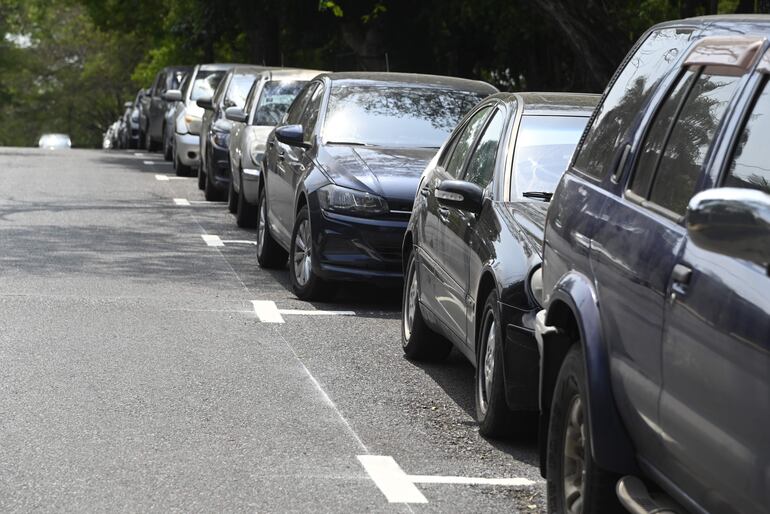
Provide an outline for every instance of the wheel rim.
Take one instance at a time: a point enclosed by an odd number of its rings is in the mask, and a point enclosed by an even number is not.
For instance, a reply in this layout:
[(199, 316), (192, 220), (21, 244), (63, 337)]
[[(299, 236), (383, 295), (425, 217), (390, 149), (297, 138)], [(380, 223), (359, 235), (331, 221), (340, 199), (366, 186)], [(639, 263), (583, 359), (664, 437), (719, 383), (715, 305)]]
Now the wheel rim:
[(309, 281), (312, 263), (312, 254), (310, 228), (309, 221), (305, 219), (300, 222), (295, 239), (293, 265), (295, 279), (300, 286), (304, 286)]
[(410, 338), (416, 312), (417, 302), (417, 293), (418, 289), (417, 280), (417, 274), (415, 268), (415, 264), (413, 263), (410, 268), (409, 275), (407, 282), (407, 290), (405, 294), (405, 304), (402, 309), (403, 314), (404, 336), (403, 344), (406, 344)]
[(257, 250), (260, 254), (264, 244), (266, 230), (266, 209), (264, 197), (260, 203), (260, 205), (257, 226)]
[(584, 491), (586, 470), (585, 451), (585, 440), (586, 428), (584, 418), (584, 413), (581, 396), (577, 395), (572, 399), (567, 416), (564, 445), (563, 479), (564, 483), (564, 504), (566, 511), (572, 514), (580, 514), (583, 510)]
[(486, 338), (485, 351), (481, 377), (478, 384), (481, 386), (480, 396), (482, 411), (486, 412), (488, 408), (488, 400), (493, 384), (495, 361), (495, 349), (496, 345), (495, 330), (496, 327), (494, 318), (490, 316), (491, 320), (486, 333)]

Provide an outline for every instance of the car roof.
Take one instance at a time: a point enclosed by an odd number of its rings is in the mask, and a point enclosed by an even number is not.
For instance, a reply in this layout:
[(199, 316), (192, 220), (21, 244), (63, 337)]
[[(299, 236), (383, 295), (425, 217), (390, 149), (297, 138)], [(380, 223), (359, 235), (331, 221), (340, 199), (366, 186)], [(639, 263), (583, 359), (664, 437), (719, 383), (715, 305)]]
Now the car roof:
[(498, 91), (494, 86), (482, 81), (453, 77), (423, 74), (384, 72), (337, 72), (321, 74), (321, 77), (327, 78), (333, 82), (363, 82), (398, 85), (406, 87), (429, 87), (464, 90), (488, 94), (492, 94)]
[(280, 69), (272, 69), (263, 71), (262, 74), (269, 80), (310, 80), (321, 74), (327, 74), (330, 72), (322, 70), (304, 69), (282, 68)]
[(256, 65), (236, 64), (232, 66), (231, 71), (232, 74), (255, 74), (270, 69), (270, 67)]
[(678, 27), (689, 26), (695, 28), (699, 28), (706, 32), (702, 35), (712, 35), (724, 31), (728, 34), (733, 35), (737, 35), (755, 33), (767, 34), (770, 29), (770, 15), (762, 14), (731, 14), (727, 15), (712, 15), (673, 20), (662, 22), (650, 28), (647, 33), (670, 27)]
[(498, 93), (489, 97), (498, 99), (508, 103), (516, 102), (522, 109), (522, 113), (526, 115), (562, 115), (589, 116), (593, 111), (602, 95), (597, 94), (556, 92), (519, 92), (507, 93)]
[(238, 64), (232, 63), (209, 63), (207, 64), (198, 64), (200, 70), (209, 71), (228, 70)]
[(162, 71), (179, 71), (188, 72), (192, 71), (193, 67), (194, 66), (182, 65), (176, 65), (174, 66), (170, 66), (164, 67)]

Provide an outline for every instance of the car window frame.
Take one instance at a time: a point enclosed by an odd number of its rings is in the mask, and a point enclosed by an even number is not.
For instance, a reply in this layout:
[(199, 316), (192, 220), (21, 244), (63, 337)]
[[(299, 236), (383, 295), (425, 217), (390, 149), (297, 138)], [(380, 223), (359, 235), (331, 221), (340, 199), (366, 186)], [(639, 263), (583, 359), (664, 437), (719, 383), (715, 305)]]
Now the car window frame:
[[(295, 98), (284, 116), (281, 125), (287, 125), (298, 124), (299, 120), (304, 113), (307, 103), (317, 87), (321, 84), (321, 81), (313, 80), (306, 84), (306, 85)], [(299, 107), (299, 113), (297, 123), (289, 123), (288, 118), (296, 103)], [(305, 102), (304, 105), (299, 106), (300, 102)]]
[[(484, 115), (479, 132), (469, 146), (469, 148), (475, 148), (479, 136), (485, 129), (490, 118), (490, 114), (496, 106), (496, 102), (485, 102), (478, 105), (467, 114), (461, 126), (457, 127), (444, 152), (436, 163), (442, 174), (451, 176), (447, 170), (446, 165), (451, 158), (455, 151), (457, 142), (476, 114), (485, 109), (490, 111)], [(473, 153), (469, 151), (460, 166), (458, 176), (450, 178), (453, 180), (461, 180), (465, 173), (469, 157)]]
[(504, 145), (506, 133), (508, 125), (507, 113), (499, 101), (490, 103), (491, 109), (483, 123), (482, 128), (477, 135), (471, 147), (471, 150), (466, 157), (462, 167), (462, 174), (460, 180), (475, 184), (467, 179), (468, 168), (472, 158), (479, 146), (481, 139), (490, 125), (495, 115), (499, 113), (502, 117), (502, 127), (496, 153), (493, 171), (489, 182), (482, 190), (486, 192), (494, 189), (498, 172), (500, 161), (500, 153)]
[[(303, 139), (305, 143), (312, 142), (318, 131), (319, 123), (322, 122), (322, 111), (325, 111), (325, 99), (327, 91), (325, 83), (321, 81), (318, 81), (318, 86), (309, 97), (307, 102), (304, 107), (299, 121), (303, 128)], [(318, 88), (321, 88), (318, 100), (318, 110), (312, 130), (308, 131), (308, 127), (304, 126), (303, 121), (314, 98), (318, 92)]]

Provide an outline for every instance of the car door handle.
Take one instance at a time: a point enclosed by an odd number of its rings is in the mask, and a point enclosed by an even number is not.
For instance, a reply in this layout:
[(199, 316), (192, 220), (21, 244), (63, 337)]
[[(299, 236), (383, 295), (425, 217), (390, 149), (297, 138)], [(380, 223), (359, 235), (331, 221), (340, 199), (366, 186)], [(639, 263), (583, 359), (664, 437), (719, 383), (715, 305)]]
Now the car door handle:
[(421, 196), (422, 196), (427, 198), (429, 195), (429, 189), (426, 185), (425, 187), (422, 187), (420, 191)]
[(449, 209), (445, 207), (439, 207), (438, 210), (439, 217), (444, 221), (448, 221), (449, 213)]

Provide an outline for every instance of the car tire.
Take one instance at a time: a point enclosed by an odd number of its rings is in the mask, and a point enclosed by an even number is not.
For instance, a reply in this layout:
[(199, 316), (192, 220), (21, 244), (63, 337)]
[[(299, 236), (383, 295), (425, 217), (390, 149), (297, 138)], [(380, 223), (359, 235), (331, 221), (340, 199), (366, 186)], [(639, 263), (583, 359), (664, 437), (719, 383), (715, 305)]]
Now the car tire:
[(299, 211), (296, 217), (292, 234), (289, 253), (289, 272), (292, 289), (294, 293), (299, 299), (308, 301), (317, 300), (324, 300), (332, 296), (335, 291), (334, 285), (324, 280), (316, 274), (313, 268), (313, 261), (315, 257), (313, 250), (313, 243), (311, 222), (307, 205), (304, 205)]
[(285, 267), (288, 258), (288, 254), (273, 238), (270, 231), (267, 215), (266, 193), (264, 187), (260, 190), (259, 202), (257, 209), (257, 242), (256, 246), (258, 263), (262, 268), (271, 269), (281, 268)]
[(234, 185), (232, 179), (231, 180), (228, 187), (227, 206), (229, 212), (233, 214), (237, 213), (238, 199), (238, 193), (234, 189)]
[(405, 355), (408, 359), (418, 361), (439, 361), (445, 359), (452, 350), (452, 343), (430, 329), (422, 316), (419, 301), (419, 279), (416, 256), (414, 249), (409, 254), (404, 283), (402, 301), (401, 330), (402, 347)]
[(199, 190), (204, 190), (206, 185), (206, 176), (202, 168), (202, 162), (197, 169), (198, 187)]
[(240, 182), (241, 186), (237, 198), (236, 213), (235, 211), (237, 227), (246, 228), (254, 228), (257, 224), (257, 207), (249, 203), (246, 199), (244, 193), (243, 173), (240, 173)]
[[(587, 384), (585, 373), (583, 351), (577, 344), (568, 353), (563, 362), (558, 377), (553, 396), (548, 431), (546, 468), (548, 512), (573, 512), (578, 501), (582, 507), (581, 512), (591, 513), (598, 512), (605, 513), (624, 512), (619, 503), (615, 491), (615, 486), (619, 477), (600, 469), (592, 458), (591, 433), (587, 412)], [(573, 456), (565, 460), (566, 452)]]
[(178, 156), (175, 156), (175, 170), (176, 176), (188, 176), (192, 175), (192, 167), (185, 165), (180, 161)]
[(222, 201), (224, 196), (220, 190), (215, 187), (214, 181), (209, 179), (209, 177), (206, 177), (206, 181), (204, 185), (204, 196), (207, 201)]
[(173, 149), (169, 139), (166, 134), (166, 128), (164, 125), (163, 132), (163, 140), (164, 160), (169, 162), (173, 162)]

